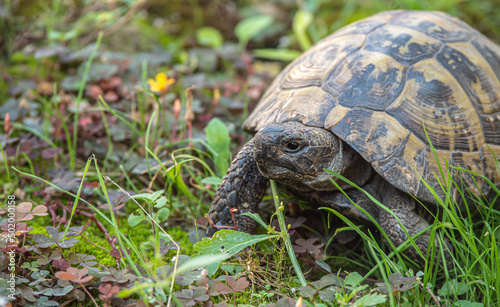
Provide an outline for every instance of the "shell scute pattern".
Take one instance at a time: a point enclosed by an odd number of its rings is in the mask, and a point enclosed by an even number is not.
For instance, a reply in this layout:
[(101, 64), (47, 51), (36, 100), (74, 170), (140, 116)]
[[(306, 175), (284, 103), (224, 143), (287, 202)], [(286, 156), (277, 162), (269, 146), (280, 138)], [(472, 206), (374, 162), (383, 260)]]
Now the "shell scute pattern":
[(422, 122), (424, 122), (427, 134), (436, 148), (448, 150), (477, 151), (484, 141), (480, 122), (474, 107), (458, 82), (456, 82), (451, 74), (445, 70), (434, 60), (425, 60), (411, 67), (407, 74), (405, 87), (396, 101), (387, 109), (387, 113), (404, 122), (406, 127), (422, 140), (427, 139)]
[(412, 12), (403, 12), (400, 14), (395, 14), (390, 23), (403, 27), (412, 29), (425, 34), (430, 37), (445, 43), (460, 41), (468, 41), (473, 36), (478, 34), (477, 31), (458, 19), (447, 14), (439, 12), (427, 12), (424, 14), (415, 14)]
[(372, 32), (379, 27), (382, 26), (388, 22), (393, 18), (393, 12), (384, 12), (374, 15), (353, 23), (346, 27), (344, 27), (336, 31), (333, 35), (326, 38), (323, 40), (327, 40), (333, 36), (337, 37), (342, 36), (349, 36), (359, 34), (366, 34)]
[(475, 39), (471, 41), (471, 43), (483, 57), (488, 63), (492, 70), (495, 74), (498, 80), (500, 80), (500, 47), (494, 44), (483, 36), (480, 36)]
[(441, 53), (437, 55), (437, 59), (453, 76), (458, 81), (468, 96), (468, 101), (471, 101), (479, 115), (481, 124), (483, 128), (485, 142), (496, 145), (500, 145), (500, 136), (498, 132), (500, 128), (500, 120), (491, 122), (490, 120), (500, 114), (500, 82), (495, 75), (492, 69), (488, 63), (475, 48), (470, 48), (470, 44), (462, 43), (456, 43), (445, 47)]
[[(401, 190), (406, 191), (415, 195), (421, 195), (420, 185), (423, 185), (420, 180), (425, 172), (428, 163), (427, 156), (427, 151), (424, 143), (412, 133), (409, 133), (405, 139), (399, 145), (393, 154), (385, 158), (372, 162), (373, 167), (385, 173), (384, 177), (395, 186)], [(422, 199), (429, 201), (423, 197)]]
[(281, 89), (293, 89), (310, 86), (320, 86), (324, 81), (324, 72), (329, 70), (324, 67), (327, 62), (332, 68), (339, 62), (343, 60), (347, 55), (359, 49), (364, 44), (365, 35), (353, 35), (355, 36), (339, 37), (323, 41), (305, 53), (297, 62), (293, 64), (284, 76), (284, 80), (281, 84)]
[(500, 172), (498, 168), (494, 167), (496, 164), (498, 167), (498, 158), (500, 151), (500, 146), (491, 145), (486, 143), (479, 151), (483, 161), (484, 174), (486, 178), (490, 178), (492, 182), (496, 183), (500, 182)]
[(339, 104), (346, 107), (361, 107), (373, 110), (384, 110), (400, 94), (404, 80), (405, 66), (399, 63), (393, 58), (384, 54), (367, 51), (363, 51), (355, 53), (348, 57), (330, 72), (322, 87), (327, 92), (334, 97), (337, 97)]
[[(451, 159), (450, 163), (458, 167), (472, 171), (479, 174), (483, 174), (485, 165), (484, 166), (481, 159), (482, 153), (478, 154), (474, 152), (452, 152)], [(486, 181), (481, 178), (473, 177), (472, 174), (465, 172), (464, 171), (459, 179), (456, 173), (454, 178), (458, 183), (461, 180), (463, 180), (465, 187), (468, 187), (468, 189), (473, 191), (474, 194), (479, 195), (483, 191), (488, 189), (488, 185)]]
[(383, 53), (391, 57), (400, 63), (406, 65), (412, 65), (424, 59), (431, 58), (439, 51), (443, 44), (438, 40), (433, 39), (423, 33), (410, 29), (399, 26), (388, 24), (378, 29), (368, 36), (366, 43), (365, 49), (371, 51)]
[(415, 195), (423, 200), (433, 202), (435, 198), (421, 182), (422, 177), (440, 193), (440, 186), (433, 177), (441, 172), (427, 139), (431, 140), (445, 175), (450, 171), (453, 178), (478, 193), (482, 188), (485, 194), (489, 189), (485, 182), (476, 178), (477, 190), (470, 175), (460, 175), (444, 166), (445, 160), (453, 166), (462, 167), (485, 176), (498, 185), (500, 178), (493, 154), (500, 157), (500, 48), (475, 30), (456, 18), (443, 13), (427, 12), (394, 11), (379, 14), (346, 27), (326, 38), (289, 66), (280, 76), (278, 86), (272, 88), (243, 125), (247, 130), (256, 131), (269, 123), (297, 120), (305, 124), (329, 129), (357, 151), (373, 166), (376, 171), (397, 188)]

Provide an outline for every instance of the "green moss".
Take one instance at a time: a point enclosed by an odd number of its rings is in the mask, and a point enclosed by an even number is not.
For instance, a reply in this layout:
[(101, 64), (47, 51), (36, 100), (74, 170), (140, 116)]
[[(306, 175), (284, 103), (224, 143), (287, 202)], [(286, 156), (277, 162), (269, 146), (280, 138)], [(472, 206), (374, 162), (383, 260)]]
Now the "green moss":
[[(63, 250), (66, 255), (72, 252), (86, 254), (95, 256), (99, 264), (103, 266), (116, 266), (116, 261), (110, 254), (103, 250), (96, 247), (81, 237), (78, 237), (79, 242), (74, 245), (73, 247)], [(101, 232), (95, 226), (95, 224), (91, 224), (84, 234), (90, 241), (99, 246), (109, 250), (111, 249), (111, 247), (106, 240)], [(50, 215), (43, 217), (36, 217), (28, 224), (35, 229), (31, 230), (31, 234), (40, 234), (47, 235), (46, 226), (51, 226), (52, 224)], [(63, 229), (59, 230), (63, 232)]]
[[(154, 258), (154, 253), (152, 249), (148, 249), (146, 243), (154, 239), (150, 224), (144, 222), (134, 227), (130, 227), (126, 217), (119, 217), (119, 229), (135, 245), (145, 262)], [(107, 252), (97, 247), (90, 243), (82, 237), (77, 237), (79, 241), (72, 247), (64, 250), (65, 256), (72, 252), (95, 256), (97, 261), (101, 267), (116, 267), (116, 260)], [(188, 234), (179, 227), (175, 226), (166, 230), (171, 237), (181, 245), (181, 253), (191, 255), (195, 253), (193, 245), (188, 239)], [(85, 237), (95, 244), (107, 250), (111, 250), (112, 248), (105, 238), (103, 233), (96, 227), (95, 223), (91, 223), (84, 233)], [(52, 225), (51, 216), (40, 217), (36, 216), (29, 225), (34, 228), (30, 234), (41, 234), (48, 235), (44, 227)], [(159, 265), (167, 264), (172, 257), (176, 252), (174, 249), (164, 256)], [(107, 230), (110, 235), (114, 235), (114, 228), (107, 222), (100, 218), (98, 218)], [(131, 251), (131, 259), (136, 263), (140, 263), (139, 258), (132, 250), (133, 249), (127, 246)], [(72, 224), (76, 226), (79, 225), (78, 220), (74, 220)]]
[(178, 226), (167, 229), (166, 231), (173, 237), (175, 241), (179, 242), (181, 247), (181, 253), (187, 255), (192, 255), (196, 253), (194, 249), (194, 244), (192, 244), (189, 240), (189, 234), (184, 231), (179, 227), (176, 227)]

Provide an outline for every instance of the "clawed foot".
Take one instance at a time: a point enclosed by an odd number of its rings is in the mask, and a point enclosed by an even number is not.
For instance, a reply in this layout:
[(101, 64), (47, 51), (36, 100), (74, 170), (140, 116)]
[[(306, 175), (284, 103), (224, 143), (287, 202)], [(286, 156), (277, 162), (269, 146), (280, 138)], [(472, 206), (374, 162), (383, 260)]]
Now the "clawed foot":
[[(209, 234), (213, 234), (216, 230), (221, 229), (227, 229), (238, 230), (238, 223), (235, 218), (234, 213), (239, 211), (237, 210), (239, 209), (233, 208), (230, 209), (231, 216), (233, 223), (233, 225), (226, 226), (220, 225), (216, 225), (215, 223), (210, 217), (208, 213), (205, 214), (205, 218), (206, 218), (209, 224)], [(213, 228), (218, 228), (216, 229), (211, 229)]]

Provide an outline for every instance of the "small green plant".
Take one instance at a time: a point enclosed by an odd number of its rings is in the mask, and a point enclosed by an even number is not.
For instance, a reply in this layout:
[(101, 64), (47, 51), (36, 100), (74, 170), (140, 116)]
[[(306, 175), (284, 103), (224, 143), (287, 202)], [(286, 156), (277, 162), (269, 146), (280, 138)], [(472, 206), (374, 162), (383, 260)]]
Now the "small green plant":
[(198, 29), (196, 33), (196, 38), (199, 45), (210, 47), (214, 49), (218, 49), (222, 46), (223, 42), (223, 38), (220, 32), (216, 29), (212, 27), (205, 27)]
[(239, 46), (240, 50), (244, 50), (248, 42), (267, 28), (273, 23), (274, 18), (270, 15), (258, 15), (249, 17), (239, 22), (235, 29), (235, 34), (239, 40)]
[(219, 176), (223, 176), (227, 172), (231, 158), (231, 153), (229, 149), (230, 140), (228, 128), (220, 119), (214, 118), (208, 124), (205, 129), (206, 136), (208, 145), (211, 153), (215, 156), (213, 160), (216, 166), (217, 172)]
[[(222, 229), (213, 239), (203, 239), (204, 216), (231, 159), (231, 149), (241, 145), (246, 137), (238, 127), (280, 69), (315, 43), (346, 24), (387, 9), (416, 9), (445, 11), (465, 20), (494, 41), (500, 39), (500, 8), (494, 0), (474, 1), (443, 0), (303, 1), (242, 1), (238, 2), (189, 0), (164, 3), (152, 1), (54, 1), (48, 6), (36, 1), (7, 1), (0, 15), (0, 161), (0, 235), (0, 263), (9, 263), (9, 253), (14, 253), (15, 285), (13, 294), (9, 290), (9, 265), (0, 267), (0, 296), (24, 301), (25, 306), (90, 305), (106, 306), (123, 305), (245, 305), (288, 306), (303, 305), (360, 306), (497, 306), (500, 301), (500, 213), (494, 205), (499, 199), (473, 199), (468, 204), (469, 211), (460, 212), (448, 194), (437, 200), (440, 218), (427, 229), (433, 238), (426, 265), (418, 268), (401, 250), (414, 246), (412, 239), (397, 248), (388, 243), (379, 229), (361, 227), (329, 210), (318, 221), (301, 213), (304, 203), (274, 192), (263, 201), (264, 206), (276, 200), (273, 218), (278, 217), (281, 232), (275, 231), (257, 215), (252, 215), (262, 227), (260, 237)], [(438, 176), (445, 192), (456, 184), (463, 199), (469, 193), (445, 173), (447, 165)], [(15, 197), (15, 223), (9, 223), (8, 203)], [(472, 173), (477, 190), (492, 183)], [(444, 258), (446, 241), (454, 247), (451, 260)], [(348, 223), (337, 229), (329, 228), (333, 221)], [(285, 209), (294, 217), (284, 220)], [(266, 58), (265, 63), (249, 56)]]

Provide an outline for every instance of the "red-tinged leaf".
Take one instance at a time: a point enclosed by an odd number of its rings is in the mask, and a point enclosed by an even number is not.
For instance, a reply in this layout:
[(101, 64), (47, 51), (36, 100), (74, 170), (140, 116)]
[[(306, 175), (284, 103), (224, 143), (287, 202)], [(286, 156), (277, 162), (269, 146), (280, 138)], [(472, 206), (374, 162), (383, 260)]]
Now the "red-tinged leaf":
[(72, 282), (85, 283), (90, 281), (94, 278), (93, 277), (92, 275), (88, 276), (87, 276), (83, 278), (72, 280), (71, 280)]
[(91, 85), (87, 90), (87, 95), (97, 100), (99, 97), (103, 95), (103, 91), (99, 86), (95, 85)]
[(217, 284), (216, 287), (217, 291), (221, 294), (225, 294), (232, 293), (235, 291), (228, 286), (228, 285), (221, 283), (219, 284)]
[[(27, 227), (26, 223), (22, 222), (20, 222), (16, 224), (15, 236), (19, 236), (25, 233), (29, 233), (30, 231), (34, 229), (35, 228), (29, 227)], [(0, 229), (7, 233), (9, 230), (8, 224), (3, 224), (5, 225), (0, 226)], [(0, 214), (1, 216), (1, 212)]]
[(43, 205), (39, 205), (35, 207), (31, 212), (32, 215), (40, 216), (44, 216), (48, 215), (47, 211), (48, 211), (47, 207)]
[(16, 211), (22, 213), (29, 213), (31, 211), (33, 204), (29, 202), (23, 202), (17, 205), (19, 206), (16, 207)]
[(76, 279), (76, 276), (71, 273), (66, 272), (62, 271), (58, 271), (60, 272), (56, 272), (55, 275), (56, 277), (63, 280), (67, 280), (70, 281)]
[(317, 240), (317, 238), (310, 238), (306, 240), (302, 239), (304, 238), (299, 238), (294, 242), (298, 245), (293, 245), (294, 251), (297, 253), (302, 253), (305, 251), (304, 250), (314, 255), (318, 254), (322, 251), (319, 249), (325, 245), (322, 243), (315, 245), (314, 244)]
[(42, 150), (42, 151), (41, 155), (43, 159), (51, 159), (57, 155), (64, 152), (63, 151), (61, 148), (51, 148), (53, 147)]
[(94, 181), (94, 182), (85, 183), (84, 186), (88, 188), (95, 188), (99, 187), (100, 183), (98, 181)]
[(33, 219), (35, 217), (32, 214), (28, 213), (18, 213), (20, 214), (16, 214), (15, 219), (16, 222), (23, 221), (29, 221)]
[(110, 252), (110, 256), (111, 256), (118, 259), (122, 257), (119, 251), (115, 248), (113, 248)]
[(87, 130), (89, 125), (92, 125), (92, 118), (90, 117), (83, 117), (79, 119), (79, 123), (81, 127), (82, 126), (85, 131)]
[(201, 122), (209, 122), (213, 117), (213, 115), (211, 114), (200, 114), (199, 116), (198, 114), (197, 120), (199, 120)]
[(225, 277), (225, 280), (230, 287), (234, 289), (236, 285), (236, 281), (233, 276), (229, 276)]
[(8, 113), (5, 114), (4, 123), (4, 128), (5, 134), (9, 134), (8, 133), (10, 130), (12, 126), (10, 123), (10, 114)]
[(77, 270), (79, 269), (73, 267), (69, 267), (66, 271), (69, 273), (74, 275), (75, 277), (73, 278), (77, 278), (79, 274), (80, 270)]
[(112, 77), (108, 80), (102, 80), (98, 83), (100, 87), (101, 88), (105, 91), (113, 90), (118, 88), (122, 83), (122, 79), (119, 77), (115, 77)]
[(98, 288), (101, 293), (105, 295), (105, 297), (110, 298), (115, 294), (119, 292), (121, 287), (114, 285), (102, 283)]
[(120, 205), (113, 208), (113, 211), (116, 211), (122, 208), (126, 205), (128, 204), (124, 203)]
[[(126, 205), (128, 204), (124, 203), (122, 204), (121, 204), (117, 206), (113, 205), (111, 206), (113, 211), (116, 211), (122, 208)], [(99, 206), (98, 208), (101, 209), (105, 210), (109, 210), (110, 207), (108, 203), (106, 203), (104, 204)]]
[(89, 268), (88, 267), (84, 267), (81, 271), (80, 269), (77, 277), (80, 278), (81, 278), (86, 275), (87, 272)]
[(109, 292), (109, 293), (114, 295), (115, 294), (119, 292), (120, 292), (120, 287), (116, 285), (113, 285), (110, 291)]
[(236, 286), (234, 288), (235, 291), (242, 291), (246, 289), (250, 284), (249, 281), (244, 277), (240, 277), (236, 282)]
[(295, 253), (298, 254), (304, 253), (308, 250), (307, 249), (301, 246), (296, 245), (292, 245), (292, 247)]
[(118, 94), (114, 91), (107, 91), (104, 96), (103, 99), (108, 102), (116, 102), (119, 98)]
[(71, 268), (71, 264), (64, 259), (58, 259), (60, 260), (55, 260), (52, 262), (52, 266), (62, 270), (67, 270), (70, 266)]
[(109, 293), (110, 290), (112, 286), (113, 285), (109, 284), (101, 283), (98, 288), (98, 289), (102, 294), (106, 294)]
[(24, 141), (19, 145), (18, 149), (18, 153), (24, 153), (29, 154), (31, 152), (32, 148), (32, 147), (29, 141)]
[(14, 246), (13, 249), (17, 251), (18, 254), (23, 254), (27, 252), (27, 248), (31, 246), (28, 245), (26, 245), (22, 247)]

